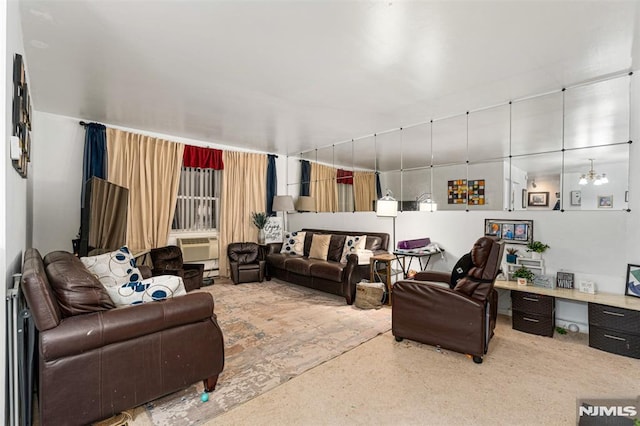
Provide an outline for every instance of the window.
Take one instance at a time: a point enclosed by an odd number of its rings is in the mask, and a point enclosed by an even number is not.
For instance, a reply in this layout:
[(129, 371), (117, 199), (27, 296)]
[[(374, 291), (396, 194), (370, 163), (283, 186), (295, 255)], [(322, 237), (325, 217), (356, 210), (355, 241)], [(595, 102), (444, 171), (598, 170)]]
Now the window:
[(192, 168), (183, 166), (181, 173), (176, 206), (172, 229), (182, 231), (208, 231), (217, 229), (218, 223), (219, 198), (222, 174), (222, 170)]

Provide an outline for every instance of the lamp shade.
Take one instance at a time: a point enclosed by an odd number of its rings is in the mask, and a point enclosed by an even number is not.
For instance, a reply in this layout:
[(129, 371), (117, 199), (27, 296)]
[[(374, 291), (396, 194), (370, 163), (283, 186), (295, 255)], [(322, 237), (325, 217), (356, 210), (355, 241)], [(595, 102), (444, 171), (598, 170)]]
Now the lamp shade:
[(286, 212), (295, 210), (292, 196), (286, 196), (274, 196), (273, 201), (273, 205), (272, 207), (273, 211), (279, 211)]
[(386, 217), (396, 217), (398, 213), (398, 202), (393, 199), (385, 199), (383, 198), (376, 201), (376, 215)]
[(296, 211), (316, 212), (316, 205), (315, 198), (310, 196), (299, 196), (296, 203)]
[(419, 202), (419, 211), (437, 211), (437, 203), (436, 203), (432, 201), (427, 201), (423, 202)]

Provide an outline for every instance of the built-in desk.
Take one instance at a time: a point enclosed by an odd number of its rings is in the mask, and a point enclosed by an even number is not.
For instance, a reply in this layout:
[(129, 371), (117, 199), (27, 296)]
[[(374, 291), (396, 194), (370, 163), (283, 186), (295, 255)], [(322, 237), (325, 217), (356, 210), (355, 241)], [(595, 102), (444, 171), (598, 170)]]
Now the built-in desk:
[(529, 285), (525, 286), (520, 286), (514, 281), (496, 280), (494, 287), (498, 289), (513, 290), (538, 294), (551, 296), (563, 299), (589, 303), (594, 303), (604, 305), (617, 307), (636, 311), (640, 311), (640, 298), (637, 298), (620, 294), (602, 293), (591, 294), (581, 292), (575, 289), (553, 288), (554, 289)]
[[(551, 316), (538, 317), (534, 316), (541, 311), (535, 305), (540, 304), (535, 295), (543, 295), (539, 297), (555, 298), (588, 303), (589, 320), (589, 346), (613, 353), (640, 359), (640, 298), (617, 294), (603, 293), (589, 294), (573, 289), (535, 287), (537, 286), (521, 286), (512, 281), (496, 280), (494, 288), (531, 294), (532, 296), (519, 298), (519, 310), (525, 312), (526, 320), (537, 323), (553, 317), (553, 304), (549, 304)], [(523, 325), (521, 312), (518, 312), (518, 324), (513, 316), (514, 328), (538, 334), (536, 324), (530, 324), (532, 332), (528, 330), (529, 325)], [(527, 301), (531, 301), (531, 306), (527, 306)]]

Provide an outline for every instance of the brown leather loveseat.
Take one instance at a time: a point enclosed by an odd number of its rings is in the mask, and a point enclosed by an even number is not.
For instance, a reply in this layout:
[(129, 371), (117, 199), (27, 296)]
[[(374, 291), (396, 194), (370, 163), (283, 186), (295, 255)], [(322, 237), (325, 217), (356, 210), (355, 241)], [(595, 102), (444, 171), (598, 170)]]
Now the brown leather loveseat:
[[(358, 255), (354, 254), (348, 254), (346, 263), (340, 263), (344, 245), (347, 236), (367, 236), (365, 249), (372, 251), (374, 255), (387, 252), (389, 243), (389, 233), (302, 229), (301, 232), (305, 232), (304, 251), (303, 255), (294, 255), (286, 253), (281, 253), (282, 243), (269, 243), (266, 257), (268, 277), (275, 277), (279, 279), (345, 297), (347, 304), (354, 304), (356, 291), (356, 284), (363, 279), (369, 279), (369, 262), (359, 262)], [(331, 234), (327, 260), (308, 258), (314, 234)]]
[(89, 272), (78, 258), (67, 252), (52, 252), (42, 259), (37, 249), (29, 249), (25, 253), (21, 286), (39, 333), (38, 342), (38, 392), (40, 423), (44, 425), (86, 425), (187, 387), (200, 380), (204, 380), (206, 389), (212, 391), (224, 365), (223, 337), (214, 313), (214, 301), (210, 294), (197, 292), (159, 302), (116, 308), (97, 278)]

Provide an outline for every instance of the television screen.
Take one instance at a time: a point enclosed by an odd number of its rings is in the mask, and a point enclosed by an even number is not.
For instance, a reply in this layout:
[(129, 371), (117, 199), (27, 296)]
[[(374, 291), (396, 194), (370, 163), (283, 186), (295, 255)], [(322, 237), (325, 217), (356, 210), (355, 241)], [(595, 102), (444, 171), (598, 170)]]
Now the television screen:
[(89, 252), (95, 249), (115, 250), (126, 244), (127, 213), (128, 205), (128, 189), (96, 177), (93, 177), (87, 181), (85, 191), (84, 204), (81, 217), (80, 242), (78, 256), (87, 256)]

